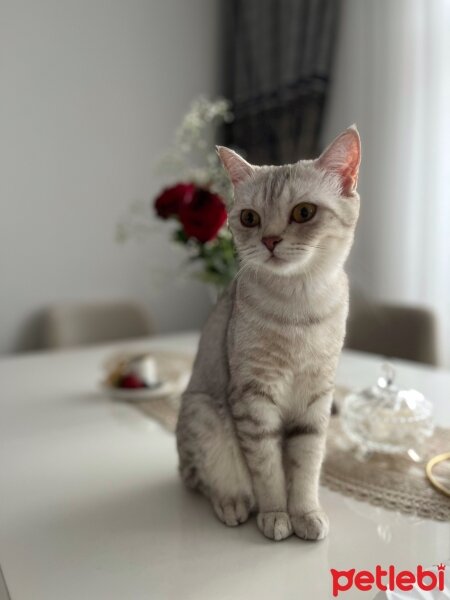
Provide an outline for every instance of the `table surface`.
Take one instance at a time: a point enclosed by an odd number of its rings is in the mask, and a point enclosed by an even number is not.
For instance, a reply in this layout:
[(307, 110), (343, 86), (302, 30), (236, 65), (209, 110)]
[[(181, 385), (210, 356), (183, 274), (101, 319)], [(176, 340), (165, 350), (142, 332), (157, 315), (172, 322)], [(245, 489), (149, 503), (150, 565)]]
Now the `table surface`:
[[(373, 568), (377, 564), (407, 568), (438, 563), (450, 558), (450, 524), (409, 517), (364, 504), (323, 489), (320, 496), (333, 524), (329, 537), (320, 543), (305, 542), (293, 537), (281, 543), (271, 542), (258, 533), (254, 519), (239, 528), (227, 528), (216, 519), (205, 499), (184, 489), (178, 478), (175, 438), (132, 406), (111, 401), (97, 390), (103, 361), (114, 349), (144, 347), (194, 352), (199, 335), (189, 333), (85, 349), (7, 357), (0, 360), (0, 562), (11, 600), (138, 600), (159, 599), (212, 600), (331, 599), (330, 569)], [(450, 426), (450, 373), (396, 360), (399, 383), (422, 390), (435, 404), (436, 420), (442, 425)], [(337, 380), (340, 384), (366, 387), (376, 379), (380, 358), (345, 350), (341, 360)], [(351, 600), (362, 595), (351, 590), (341, 597)]]

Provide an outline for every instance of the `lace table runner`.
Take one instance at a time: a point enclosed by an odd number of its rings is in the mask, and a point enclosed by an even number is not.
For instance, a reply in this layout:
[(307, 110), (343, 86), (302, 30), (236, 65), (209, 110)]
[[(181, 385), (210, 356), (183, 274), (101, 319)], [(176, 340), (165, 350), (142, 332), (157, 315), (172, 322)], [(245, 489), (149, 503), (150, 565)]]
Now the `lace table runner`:
[[(335, 491), (375, 505), (426, 518), (446, 521), (450, 520), (450, 498), (434, 488), (426, 477), (425, 470), (426, 462), (434, 456), (450, 450), (450, 429), (437, 427), (432, 438), (428, 440), (423, 452), (424, 462), (416, 463), (407, 457), (395, 455), (374, 454), (363, 461), (359, 459), (356, 445), (348, 439), (341, 426), (341, 418), (336, 416), (331, 419), (327, 441), (327, 452), (322, 471), (322, 484)], [(448, 462), (440, 464), (440, 476), (450, 482), (450, 466)]]

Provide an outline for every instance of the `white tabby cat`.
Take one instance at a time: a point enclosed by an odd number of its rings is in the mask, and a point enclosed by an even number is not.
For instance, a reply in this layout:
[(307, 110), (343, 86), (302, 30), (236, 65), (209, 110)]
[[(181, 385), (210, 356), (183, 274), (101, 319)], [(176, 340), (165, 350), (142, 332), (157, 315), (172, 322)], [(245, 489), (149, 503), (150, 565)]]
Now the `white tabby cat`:
[(177, 428), (177, 437), (181, 476), (188, 486), (202, 491), (210, 500), (219, 519), (231, 527), (246, 521), (252, 511), (257, 510), (257, 524), (264, 536), (280, 541), (294, 533), (301, 538), (315, 540), (325, 538), (329, 528), (328, 518), (318, 502), (319, 478), (332, 399), (336, 367), (343, 343), (348, 306), (348, 286), (344, 265), (352, 244), (359, 211), (359, 197), (356, 188), (360, 158), (360, 141), (356, 126), (344, 131), (316, 160), (281, 166), (252, 166), (230, 149), (218, 146), (218, 152), (234, 186), (234, 203), (229, 209), (229, 222), (241, 263), (241, 269), (234, 282), (216, 305), (203, 331), (191, 379), (183, 398)]

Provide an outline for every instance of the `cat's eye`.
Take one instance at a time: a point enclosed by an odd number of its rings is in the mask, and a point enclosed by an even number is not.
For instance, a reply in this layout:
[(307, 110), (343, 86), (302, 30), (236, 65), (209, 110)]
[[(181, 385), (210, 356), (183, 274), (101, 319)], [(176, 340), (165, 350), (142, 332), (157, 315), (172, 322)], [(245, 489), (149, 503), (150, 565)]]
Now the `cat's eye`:
[(249, 228), (254, 227), (260, 224), (260, 218), (257, 212), (251, 209), (243, 209), (240, 214), (240, 218), (242, 225)]
[(306, 202), (302, 202), (294, 207), (291, 214), (291, 220), (300, 223), (304, 223), (312, 219), (316, 213), (318, 207), (314, 204)]

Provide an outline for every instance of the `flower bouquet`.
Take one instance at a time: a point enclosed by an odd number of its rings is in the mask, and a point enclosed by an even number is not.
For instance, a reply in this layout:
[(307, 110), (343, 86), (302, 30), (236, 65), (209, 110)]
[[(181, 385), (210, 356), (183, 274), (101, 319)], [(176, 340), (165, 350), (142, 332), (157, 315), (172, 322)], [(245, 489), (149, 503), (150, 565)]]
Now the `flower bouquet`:
[[(237, 260), (231, 235), (227, 225), (226, 205), (231, 201), (231, 187), (226, 174), (214, 149), (214, 137), (218, 126), (232, 119), (229, 102), (223, 99), (211, 101), (201, 97), (193, 102), (178, 128), (173, 145), (157, 164), (157, 172), (171, 178), (171, 184), (164, 188), (153, 202), (153, 207), (158, 217), (172, 224), (171, 234), (174, 241), (184, 246), (189, 254), (188, 262), (199, 266), (193, 272), (194, 276), (215, 287), (219, 292), (227, 286), (237, 272)], [(122, 239), (128, 236), (130, 228), (123, 225), (119, 235)], [(133, 232), (142, 233), (146, 226), (137, 227), (135, 222)]]

